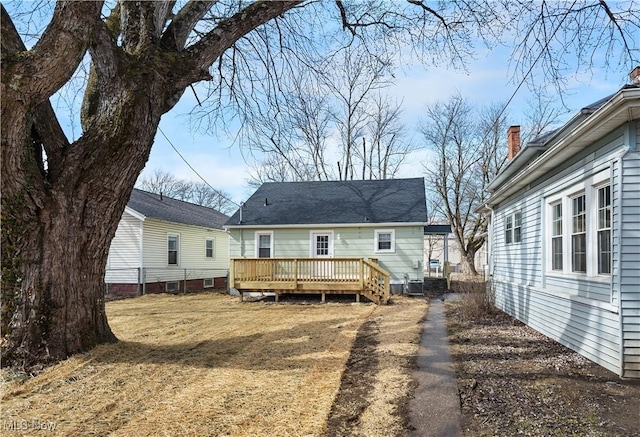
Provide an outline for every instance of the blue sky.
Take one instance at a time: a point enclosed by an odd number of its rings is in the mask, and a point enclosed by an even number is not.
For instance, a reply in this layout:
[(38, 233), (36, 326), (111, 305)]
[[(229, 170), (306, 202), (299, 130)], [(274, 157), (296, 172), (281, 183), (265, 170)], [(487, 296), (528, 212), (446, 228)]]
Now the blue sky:
[[(389, 93), (403, 102), (404, 123), (411, 137), (420, 145), (416, 126), (426, 104), (447, 99), (458, 92), (472, 103), (480, 105), (492, 102), (506, 102), (517, 88), (508, 69), (509, 55), (505, 49), (480, 51), (476, 60), (469, 62), (467, 72), (440, 67), (406, 66), (396, 74), (396, 84), (388, 89)], [(247, 199), (254, 190), (247, 185), (251, 169), (237, 145), (232, 145), (230, 140), (192, 131), (189, 127), (188, 111), (197, 103), (191, 91), (187, 90), (179, 104), (162, 118), (160, 128), (191, 165), (214, 187), (229, 193), (232, 200), (238, 203)], [(571, 111), (562, 118), (565, 122), (584, 106), (616, 91), (628, 81), (629, 67), (608, 70), (596, 69), (587, 74), (575, 75), (570, 81), (565, 100)], [(170, 172), (180, 178), (199, 180), (172, 148), (163, 135), (159, 132), (142, 176), (149, 175), (158, 169)], [(507, 109), (509, 124), (522, 124), (530, 93), (524, 85), (518, 92)], [(416, 177), (425, 175), (422, 164), (426, 158), (425, 152), (418, 150), (403, 166), (397, 177)]]
[[(419, 147), (419, 135), (416, 129), (420, 117), (426, 105), (459, 93), (471, 103), (479, 105), (495, 102), (505, 102), (512, 96), (518, 85), (512, 81), (513, 74), (509, 69), (510, 51), (501, 46), (495, 49), (476, 49), (476, 60), (469, 60), (466, 72), (441, 66), (403, 65), (395, 72), (396, 82), (387, 92), (403, 103), (403, 121), (409, 135)], [(228, 193), (233, 201), (238, 203), (247, 199), (254, 190), (248, 186), (251, 168), (237, 145), (233, 145), (230, 138), (212, 136), (191, 129), (188, 113), (198, 103), (192, 91), (188, 88), (177, 106), (162, 118), (160, 128), (185, 158), (209, 184)], [(586, 74), (573, 75), (564, 100), (571, 111), (565, 115), (563, 122), (567, 120), (584, 106), (616, 91), (628, 81), (628, 75), (633, 66), (626, 65), (606, 70), (597, 68)], [(180, 178), (197, 181), (198, 177), (172, 148), (161, 132), (158, 132), (149, 160), (141, 176), (145, 177), (160, 169), (171, 173)], [(71, 139), (79, 135), (78, 99), (74, 102), (75, 108), (64, 107), (65, 99), (52, 98), (55, 107), (62, 101), (62, 106), (57, 111), (61, 124)], [(531, 95), (526, 86), (520, 89), (507, 109), (509, 124), (523, 124), (524, 112)], [(424, 175), (423, 165), (427, 157), (426, 152), (418, 150), (406, 161), (397, 177), (415, 177)], [(596, 51), (594, 62), (602, 64), (601, 54)], [(4, 2), (10, 10), (21, 3)], [(571, 65), (571, 53), (564, 60)]]

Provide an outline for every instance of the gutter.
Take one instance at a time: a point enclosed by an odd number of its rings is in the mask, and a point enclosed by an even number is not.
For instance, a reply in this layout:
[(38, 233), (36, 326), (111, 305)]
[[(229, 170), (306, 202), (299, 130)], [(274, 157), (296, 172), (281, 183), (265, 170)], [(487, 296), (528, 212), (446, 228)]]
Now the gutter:
[(337, 223), (333, 224), (329, 223), (321, 224), (316, 224), (312, 223), (306, 224), (267, 224), (269, 223), (262, 224), (240, 225), (225, 225), (224, 230), (233, 229), (251, 229), (255, 228), (258, 229), (271, 228), (275, 229), (290, 228), (307, 228), (311, 227), (318, 228), (350, 228), (365, 227), (369, 228), (376, 227), (398, 227), (421, 226), (425, 226), (429, 224), (426, 222), (388, 222), (380, 223), (369, 222), (365, 223)]
[[(594, 135), (603, 136), (599, 133), (599, 129), (606, 129), (608, 133), (615, 128), (609, 126), (601, 126), (614, 121), (616, 128), (625, 123), (634, 120), (631, 108), (640, 107), (640, 88), (627, 88), (620, 91), (590, 116), (550, 147), (543, 154), (528, 165), (525, 169), (492, 193), (487, 202), (487, 206), (494, 206), (509, 195), (509, 193), (520, 190), (539, 176), (545, 173), (548, 167), (553, 167), (566, 160), (578, 152), (571, 149), (584, 147), (579, 142), (589, 143), (593, 142), (587, 136)], [(580, 115), (588, 114), (589, 110), (582, 110)], [(499, 184), (492, 182), (488, 188)]]

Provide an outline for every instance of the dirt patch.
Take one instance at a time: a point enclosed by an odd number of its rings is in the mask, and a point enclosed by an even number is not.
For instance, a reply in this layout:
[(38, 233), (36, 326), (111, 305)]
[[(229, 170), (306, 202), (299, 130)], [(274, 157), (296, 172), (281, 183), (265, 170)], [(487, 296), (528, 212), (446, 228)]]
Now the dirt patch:
[(640, 425), (640, 381), (622, 381), (614, 374), (499, 311), (475, 311), (469, 308), (474, 305), (483, 305), (483, 298), (471, 293), (462, 301), (447, 301), (446, 306), (451, 350), (455, 363), (463, 417), (463, 431), (470, 436), (637, 436)]
[(342, 378), (338, 394), (329, 414), (325, 436), (402, 436), (408, 434), (408, 404), (414, 388), (412, 377), (424, 319), (428, 309), (426, 301), (422, 299), (394, 296), (389, 305), (380, 306), (376, 308), (369, 320), (360, 327)]

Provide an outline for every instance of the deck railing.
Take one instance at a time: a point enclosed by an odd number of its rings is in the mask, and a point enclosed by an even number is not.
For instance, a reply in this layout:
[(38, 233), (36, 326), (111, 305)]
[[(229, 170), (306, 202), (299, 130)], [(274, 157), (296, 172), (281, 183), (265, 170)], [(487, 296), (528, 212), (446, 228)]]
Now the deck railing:
[(231, 286), (242, 293), (246, 291), (302, 292), (341, 293), (361, 293), (377, 303), (386, 303), (390, 294), (390, 275), (373, 260), (367, 260), (359, 258), (261, 258), (257, 259), (235, 258), (231, 260)]

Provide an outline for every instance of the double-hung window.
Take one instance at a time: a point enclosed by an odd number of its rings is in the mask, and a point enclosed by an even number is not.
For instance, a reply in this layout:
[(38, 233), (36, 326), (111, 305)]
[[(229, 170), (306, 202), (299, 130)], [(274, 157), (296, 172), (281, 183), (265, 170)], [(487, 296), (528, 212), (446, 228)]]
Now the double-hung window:
[(562, 202), (552, 205), (552, 230), (551, 243), (552, 270), (556, 270), (563, 271), (563, 231)]
[(611, 274), (611, 194), (610, 185), (597, 188), (597, 256), (598, 274)]
[(271, 258), (273, 253), (273, 234), (270, 232), (265, 232), (261, 233), (256, 233), (255, 239), (256, 243), (256, 258)]
[(215, 251), (214, 238), (208, 237), (205, 240), (205, 258), (208, 259), (213, 259), (214, 257)]
[(179, 234), (167, 234), (167, 245), (168, 265), (179, 265)]
[(586, 199), (584, 194), (571, 198), (572, 212), (572, 225), (571, 246), (572, 268), (572, 272), (586, 273), (586, 266), (587, 262), (586, 251), (586, 233), (587, 229), (586, 224)]
[(374, 253), (383, 253), (388, 252), (390, 253), (395, 252), (395, 230), (375, 230), (375, 242)]
[(546, 201), (546, 271), (557, 273), (586, 275), (590, 277), (611, 275), (612, 269), (612, 211), (613, 205), (609, 171), (605, 170), (588, 177), (548, 197)]
[(505, 244), (519, 243), (521, 242), (522, 234), (522, 216), (521, 212), (513, 212), (515, 213), (508, 214), (505, 218)]

